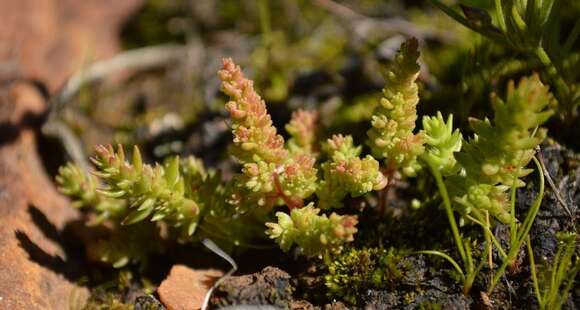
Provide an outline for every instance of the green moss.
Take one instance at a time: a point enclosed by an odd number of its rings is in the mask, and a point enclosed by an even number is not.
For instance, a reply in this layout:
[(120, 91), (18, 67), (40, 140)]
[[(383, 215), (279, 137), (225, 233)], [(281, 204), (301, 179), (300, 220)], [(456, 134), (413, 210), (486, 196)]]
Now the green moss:
[(427, 301), (420, 303), (419, 308), (421, 310), (441, 310), (442, 308), (443, 307), (439, 304), (435, 302)]
[(82, 309), (85, 310), (134, 310), (134, 305), (130, 302), (124, 299), (127, 295), (132, 287), (133, 275), (127, 271), (120, 271), (114, 280), (101, 284), (92, 291), (86, 303)]
[(333, 261), (328, 263), (328, 273), (325, 277), (325, 284), (328, 290), (327, 293), (330, 298), (341, 298), (350, 303), (356, 304), (358, 297), (368, 289), (382, 289), (395, 287), (399, 282), (408, 268), (402, 260), (403, 256), (394, 249), (372, 248), (355, 249), (353, 248), (343, 254)]
[(414, 292), (406, 292), (403, 297), (403, 301), (405, 305), (409, 305), (414, 301), (416, 297), (416, 293)]

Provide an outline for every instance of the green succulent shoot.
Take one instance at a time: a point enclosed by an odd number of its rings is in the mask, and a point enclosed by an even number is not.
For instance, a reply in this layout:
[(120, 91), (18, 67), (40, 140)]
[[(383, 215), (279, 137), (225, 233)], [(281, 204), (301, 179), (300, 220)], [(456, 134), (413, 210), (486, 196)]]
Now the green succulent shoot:
[(420, 68), (417, 62), (419, 56), (417, 39), (410, 39), (403, 44), (390, 67), (383, 73), (386, 83), (380, 103), (375, 110), (371, 119), (372, 128), (368, 132), (368, 143), (375, 158), (385, 159), (389, 165), (399, 168), (405, 175), (414, 176), (422, 168), (416, 158), (424, 152), (422, 134), (413, 134), (417, 117), (416, 107), (419, 101), (417, 84), (415, 82), (419, 74)]
[[(493, 121), (487, 120), (470, 119), (470, 124), (475, 134), (464, 145), (463, 149), (456, 156), (458, 162), (464, 170), (464, 174), (450, 179), (452, 187), (456, 194), (455, 200), (467, 211), (475, 211), (479, 208), (490, 211), (493, 216), (501, 222), (508, 223), (515, 220), (509, 212), (508, 200), (506, 191), (514, 185), (518, 187), (525, 185), (521, 178), (533, 171), (526, 167), (533, 157), (536, 147), (542, 142), (546, 135), (545, 129), (537, 128), (542, 124), (552, 115), (553, 111), (548, 108), (552, 97), (547, 87), (542, 84), (536, 74), (528, 78), (522, 78), (516, 87), (514, 82), (509, 82), (505, 101), (496, 95), (492, 95), (492, 106), (495, 113)], [(483, 217), (476, 215), (479, 219)]]
[(279, 244), (282, 250), (287, 251), (295, 244), (297, 245), (300, 253), (306, 256), (314, 256), (332, 253), (337, 253), (342, 250), (344, 242), (349, 242), (354, 240), (354, 235), (357, 231), (356, 225), (358, 221), (356, 216), (340, 215), (333, 213), (328, 216), (324, 214), (320, 215), (320, 209), (315, 208), (313, 203), (301, 208), (292, 210), (289, 214), (282, 212), (277, 212), (276, 216), (278, 219), (277, 223), (267, 223), (268, 230), (267, 234)]
[(97, 216), (88, 225), (98, 225), (109, 219), (118, 219), (126, 215), (126, 201), (108, 197), (98, 191), (97, 187), (100, 183), (97, 177), (86, 173), (79, 167), (71, 163), (69, 163), (64, 166), (60, 167), (56, 179), (60, 191), (72, 199), (72, 206), (76, 208), (83, 208), (85, 209), (93, 207), (97, 212)]
[(231, 98), (226, 107), (232, 119), (232, 132), (235, 140), (231, 152), (243, 165), (242, 174), (236, 177), (235, 181), (242, 189), (237, 204), (246, 205), (249, 210), (262, 207), (268, 210), (277, 205), (285, 205), (290, 209), (290, 213), (276, 212), (277, 223), (270, 222), (266, 223), (268, 236), (276, 241), (284, 251), (288, 251), (292, 245), (297, 245), (303, 255), (312, 256), (339, 252), (345, 242), (351, 242), (356, 231), (356, 216), (340, 216), (334, 213), (328, 215), (320, 214), (320, 209), (314, 207), (313, 202), (303, 207), (303, 200), (310, 196), (318, 189), (319, 182), (315, 165), (314, 143), (318, 113), (309, 111), (299, 111), (294, 113), (286, 128), (291, 137), (286, 145), (273, 125), (265, 103), (253, 88), (253, 83), (244, 77), (240, 67), (235, 65), (231, 59), (224, 59), (224, 67), (220, 72), (223, 90)]
[(176, 157), (170, 159), (163, 165), (151, 166), (143, 163), (139, 149), (135, 147), (132, 153), (132, 159), (130, 163), (125, 160), (125, 154), (121, 145), (116, 151), (111, 147), (98, 146), (95, 155), (92, 160), (97, 170), (93, 173), (106, 184), (100, 191), (104, 196), (117, 199), (125, 199), (128, 203), (128, 212), (122, 223), (127, 225), (136, 223), (150, 217), (151, 221), (163, 220), (176, 227), (181, 227), (187, 235), (192, 235), (197, 225), (199, 210), (198, 203), (186, 195), (184, 179), (180, 172), (180, 160)]
[(348, 195), (352, 197), (357, 197), (375, 190), (379, 190), (385, 187), (388, 180), (380, 171), (378, 162), (370, 154), (363, 158), (359, 157), (362, 147), (355, 147), (351, 136), (335, 135), (323, 145), (323, 149), (330, 159), (321, 165), (324, 174), (324, 178), (321, 182), (317, 195), (319, 199), (319, 207), (323, 209), (334, 208), (339, 208), (343, 206), (341, 200)]
[(455, 158), (454, 153), (461, 151), (462, 141), (463, 138), (458, 129), (453, 130), (453, 115), (449, 115), (447, 121), (444, 120), (442, 115), (439, 111), (435, 117), (424, 116), (422, 120), (423, 128), (422, 133), (425, 143), (425, 152), (421, 158), (431, 166), (440, 171), (444, 175), (451, 175), (458, 172), (459, 166)]
[(290, 122), (285, 127), (286, 130), (291, 137), (287, 143), (287, 147), (290, 152), (295, 154), (298, 153), (304, 153), (309, 154), (314, 153), (318, 131), (319, 112), (315, 111), (304, 110), (300, 109), (300, 110), (293, 112)]
[(495, 114), (493, 124), (487, 119), (482, 120), (470, 119), (470, 124), (474, 132), (474, 136), (466, 144), (463, 151), (456, 156), (469, 175), (480, 183), (512, 185), (515, 178), (519, 187), (524, 183), (519, 179), (532, 171), (524, 168), (532, 158), (535, 151), (535, 147), (543, 141), (546, 135), (546, 129), (535, 130), (549, 118), (553, 113), (548, 107), (552, 98), (548, 88), (541, 83), (537, 74), (529, 78), (523, 78), (516, 87), (512, 80), (508, 85), (507, 94), (505, 101), (496, 95), (492, 95), (492, 104)]
[[(521, 179), (532, 171), (526, 167), (531, 160), (537, 147), (543, 140), (546, 134), (545, 130), (538, 128), (553, 114), (549, 107), (552, 96), (547, 89), (540, 81), (536, 74), (529, 78), (522, 78), (516, 88), (515, 82), (509, 82), (505, 100), (492, 94), (492, 106), (495, 113), (493, 121), (470, 119), (470, 124), (475, 134), (469, 140), (461, 142), (461, 134), (457, 131), (453, 132), (451, 115), (446, 123), (440, 113), (435, 117), (423, 117), (423, 137), (425, 141), (425, 153), (420, 157), (430, 168), (435, 178), (457, 249), (463, 263), (463, 269), (448, 255), (439, 251), (422, 251), (422, 253), (436, 255), (447, 259), (461, 275), (464, 292), (469, 292), (480, 269), (473, 261), (471, 246), (461, 236), (453, 212), (453, 208), (461, 213), (465, 218), (482, 227), (485, 239), (485, 248), (491, 262), (492, 247), (495, 246), (503, 259), (488, 288), (489, 295), (508, 265), (513, 263), (537, 213), (543, 194), (543, 174), (540, 169), (540, 191), (524, 220), (523, 227), (518, 229), (514, 206), (515, 188), (525, 185)], [(493, 219), (510, 226), (510, 247), (506, 252), (490, 230)], [(511, 204), (506, 192), (512, 188)], [(478, 265), (484, 266), (486, 254)]]
[[(239, 66), (235, 65), (231, 59), (224, 59), (224, 68), (218, 72), (222, 83), (222, 89), (231, 99), (225, 106), (232, 120), (233, 144), (231, 148), (231, 154), (243, 164), (242, 174), (237, 176), (237, 182), (242, 185), (243, 195), (249, 204), (256, 203), (267, 208), (284, 203), (291, 208), (303, 206), (303, 199), (313, 194), (316, 188), (317, 171), (314, 166), (315, 158), (310, 152), (312, 145), (312, 130), (315, 125), (316, 115), (308, 112), (297, 112), (287, 127), (292, 137), (288, 145), (293, 151), (293, 155), (285, 146), (284, 138), (278, 134), (267, 111), (265, 102), (254, 89), (252, 81), (245, 78)], [(298, 152), (299, 147), (304, 152)]]
[(76, 208), (82, 208), (91, 206), (96, 204), (99, 198), (96, 189), (97, 182), (98, 182), (94, 176), (88, 175), (79, 167), (71, 163), (68, 163), (64, 166), (60, 167), (56, 179), (60, 191), (64, 194), (75, 199), (71, 205)]

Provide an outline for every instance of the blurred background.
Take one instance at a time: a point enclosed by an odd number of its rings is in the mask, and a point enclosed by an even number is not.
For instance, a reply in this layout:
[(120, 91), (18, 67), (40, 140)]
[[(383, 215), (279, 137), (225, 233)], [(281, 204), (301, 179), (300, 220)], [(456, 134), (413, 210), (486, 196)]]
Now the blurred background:
[[(48, 120), (42, 131), (64, 147), (65, 154), (80, 162), (96, 143), (141, 144), (150, 159), (159, 159), (171, 154), (190, 153), (200, 156), (209, 164), (218, 164), (224, 153), (207, 151), (218, 150), (227, 144), (228, 130), (216, 73), (223, 57), (232, 57), (256, 83), (279, 127), (289, 119), (291, 111), (301, 107), (321, 109), (324, 128), (329, 134), (344, 126), (350, 126), (354, 133), (365, 134), (367, 122), (384, 82), (380, 73), (382, 66), (390, 61), (402, 41), (409, 36), (419, 38), (421, 46), (421, 96), (420, 113), (453, 112), (459, 126), (464, 125), (467, 116), (481, 116), (488, 108), (489, 92), (505, 84), (505, 80), (531, 72), (535, 68), (509, 49), (492, 43), (450, 18), (427, 1), (362, 0), (356, 1), (311, 0), (212, 0), (202, 1), (168, 0), (90, 1), (1, 1), (0, 17), (9, 23), (0, 30), (0, 77), (3, 82), (21, 78), (32, 81), (50, 104)], [(482, 8), (491, 7), (491, 1), (463, 1), (467, 5)], [(55, 152), (53, 168), (64, 161)]]
[[(227, 126), (224, 122), (223, 97), (220, 93), (216, 73), (223, 57), (232, 57), (256, 83), (256, 87), (266, 101), (277, 125), (285, 124), (291, 111), (301, 107), (321, 109), (324, 128), (330, 133), (345, 125), (352, 126), (354, 132), (365, 133), (366, 125), (384, 82), (380, 74), (382, 66), (390, 61), (402, 41), (409, 36), (419, 38), (421, 46), (421, 96), (420, 113), (454, 113), (458, 126), (464, 126), (467, 116), (481, 117), (489, 108), (489, 92), (501, 90), (506, 81), (538, 70), (539, 65), (523, 54), (488, 40), (451, 19), (429, 1), (373, 0), (246, 0), (214, 0), (40, 1), (25, 0), (21, 1), (0, 1), (0, 17), (7, 23), (0, 31), (0, 80), (4, 83), (18, 79), (30, 80), (50, 103), (48, 121), (42, 132), (59, 140), (69, 156), (78, 161), (96, 144), (109, 143), (136, 144), (143, 146), (151, 159), (160, 159), (170, 154), (193, 153), (215, 163), (221, 154), (204, 152), (224, 145)], [(490, 17), (485, 10), (493, 7), (492, 1), (470, 0), (460, 2), (469, 22), (484, 22)], [(569, 10), (562, 10), (562, 29), (572, 28), (580, 11), (578, 3), (571, 2)], [(451, 6), (459, 3), (446, 1)]]

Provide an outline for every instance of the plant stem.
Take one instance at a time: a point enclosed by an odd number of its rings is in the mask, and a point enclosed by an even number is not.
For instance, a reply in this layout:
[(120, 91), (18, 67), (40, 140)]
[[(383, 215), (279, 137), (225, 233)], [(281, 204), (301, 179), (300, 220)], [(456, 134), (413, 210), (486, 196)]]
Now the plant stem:
[(539, 191), (537, 196), (532, 207), (529, 211), (522, 225), (523, 229), (519, 233), (517, 238), (520, 245), (528, 234), (535, 219), (541, 205), (543, 199), (545, 187), (545, 180), (543, 171), (544, 171), (542, 164), (538, 160), (534, 155), (533, 159), (539, 174)]
[(573, 266), (572, 270), (567, 273), (567, 276), (569, 280), (564, 287), (561, 292), (561, 298), (558, 299), (554, 308), (557, 309), (561, 309), (563, 303), (566, 301), (568, 294), (575, 282), (574, 280), (576, 276), (580, 270), (580, 262), (576, 261), (575, 265)]
[(472, 30), (490, 39), (494, 40), (499, 43), (508, 45), (509, 43), (503, 35), (493, 31), (488, 30), (484, 28), (476, 26), (464, 17), (454, 10), (439, 0), (431, 0), (432, 3), (450, 17), (461, 24), (467, 28)]
[(492, 244), (491, 239), (492, 233), (488, 232), (490, 225), (489, 217), (489, 213), (487, 210), (485, 211), (486, 219), (484, 233), (485, 238), (486, 242), (486, 245), (488, 253), (488, 257), (489, 269), (493, 268), (493, 261)]
[(503, 11), (503, 6), (502, 8), (501, 0), (495, 0), (495, 7), (497, 15), (498, 22), (500, 27), (501, 31), (505, 33), (507, 29), (506, 25), (505, 18)]
[(572, 48), (577, 39), (580, 35), (580, 19), (578, 19), (570, 32), (570, 33), (563, 47), (564, 54), (568, 54)]
[(539, 286), (538, 278), (537, 277), (536, 268), (533, 251), (532, 250), (531, 241), (529, 236), (527, 236), (526, 241), (528, 255), (530, 263), (530, 269), (534, 291), (535, 294), (537, 298), (539, 306), (540, 305), (542, 305), (542, 297), (540, 293)]
[(269, 48), (271, 40), (271, 31), (270, 14), (268, 2), (270, 0), (259, 0), (259, 12), (260, 26), (262, 34), (262, 38), (264, 45)]
[(464, 272), (456, 261), (448, 255), (440, 251), (432, 250), (421, 250), (423, 251), (418, 251), (414, 253), (421, 254), (425, 254), (438, 256), (443, 258), (452, 264), (452, 265), (465, 281), (466, 278)]
[(515, 211), (516, 195), (516, 190), (517, 186), (516, 185), (518, 180), (517, 175), (521, 174), (519, 168), (518, 171), (515, 177), (514, 176), (514, 181), (512, 185), (510, 197), (510, 213), (511, 221), (509, 225), (510, 231), (510, 244), (514, 244), (516, 240), (517, 234), (517, 223)]
[[(476, 224), (478, 224), (484, 231), (485, 237), (489, 236), (490, 240), (491, 240), (498, 250), (498, 253), (503, 257), (501, 258), (505, 258), (508, 256), (507, 255), (501, 246), (501, 245), (489, 228), (480, 221), (467, 214), (465, 217)], [(486, 241), (487, 243), (487, 238)]]
[(506, 267), (514, 262), (517, 257), (520, 248), (528, 235), (529, 232), (541, 205), (544, 193), (544, 176), (542, 166), (534, 155), (533, 159), (539, 174), (540, 187), (539, 192), (521, 227), (523, 228), (518, 232), (515, 244), (510, 244), (510, 250), (492, 280), (487, 292), (489, 296), (500, 278), (505, 272)]
[(464, 286), (463, 291), (464, 295), (468, 295), (469, 292), (475, 280), (481, 269), (484, 265), (486, 261), (485, 258), (486, 254), (484, 253), (480, 262), (477, 267), (469, 272), (464, 282)]
[[(473, 262), (472, 251), (471, 246), (468, 239), (464, 244), (465, 251), (467, 260), (465, 264), (465, 268), (469, 278), (469, 276), (474, 270), (473, 266), (474, 266)], [(464, 290), (465, 292), (465, 287)]]
[(569, 103), (565, 100), (570, 96), (570, 90), (561, 73), (557, 68), (544, 48), (541, 46), (534, 50), (534, 53), (538, 58), (542, 64), (542, 65), (546, 67), (547, 73), (550, 78), (553, 82), (556, 90), (557, 98), (560, 104), (565, 105)]
[(464, 247), (453, 212), (447, 190), (440, 173), (436, 168), (431, 165), (429, 165), (434, 176), (440, 193), (442, 197), (443, 203), (448, 219), (457, 248), (462, 259), (465, 264), (467, 261), (466, 253)]

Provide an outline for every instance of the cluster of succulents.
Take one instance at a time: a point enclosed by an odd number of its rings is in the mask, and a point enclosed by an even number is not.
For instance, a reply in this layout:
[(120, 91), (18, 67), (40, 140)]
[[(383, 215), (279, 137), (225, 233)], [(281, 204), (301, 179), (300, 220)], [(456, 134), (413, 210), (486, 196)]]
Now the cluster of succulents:
[[(335, 134), (325, 140), (319, 129), (319, 111), (297, 110), (285, 128), (290, 138), (286, 141), (274, 125), (265, 102), (254, 88), (253, 83), (231, 59), (225, 59), (219, 74), (222, 91), (230, 98), (225, 106), (231, 120), (232, 143), (228, 152), (240, 166), (239, 171), (226, 181), (215, 168), (206, 169), (201, 161), (193, 157), (167, 159), (163, 164), (145, 165), (136, 146), (128, 161), (122, 148), (97, 146), (93, 172), (90, 177), (73, 165), (63, 166), (57, 179), (62, 191), (73, 199), (73, 206), (92, 209), (97, 218), (95, 225), (107, 224), (114, 232), (95, 249), (97, 257), (118, 267), (133, 261), (145, 261), (147, 252), (162, 251), (159, 247), (145, 248), (141, 251), (119, 247), (119, 231), (132, 235), (127, 228), (146, 229), (157, 238), (196, 241), (209, 236), (228, 249), (247, 246), (273, 239), (284, 252), (295, 248), (304, 256), (328, 258), (341, 252), (356, 236), (358, 219), (356, 214), (338, 214), (329, 210), (345, 207), (344, 198), (356, 198), (377, 191), (386, 191), (399, 174), (408, 177), (425, 176), (429, 170), (435, 176), (460, 255), (465, 264), (464, 281), (468, 290), (479, 269), (474, 267), (466, 241), (461, 238), (453, 211), (477, 224), (488, 223), (488, 213), (499, 222), (516, 226), (516, 217), (509, 204), (508, 189), (523, 186), (522, 178), (532, 171), (526, 167), (547, 133), (539, 128), (553, 113), (550, 107), (552, 96), (536, 75), (523, 79), (516, 85), (510, 81), (505, 99), (493, 94), (492, 103), (495, 114), (493, 121), (470, 119), (474, 135), (465, 141), (459, 129), (453, 129), (453, 115), (423, 116), (421, 130), (415, 129), (419, 99), (417, 80), (420, 71), (417, 39), (410, 39), (405, 42), (383, 75), (386, 81), (379, 103), (374, 105), (367, 135), (371, 154), (363, 154), (363, 147), (356, 145), (351, 134)], [(347, 265), (357, 264), (362, 254), (383, 257), (384, 252), (351, 250), (344, 260)], [(348, 283), (331, 274), (327, 282), (330, 289), (338, 292)], [(371, 282), (381, 277), (369, 271), (360, 276)], [(488, 234), (490, 223), (483, 226), (488, 244), (493, 237)], [(332, 268), (343, 268), (338, 262)]]
[[(362, 160), (358, 156), (362, 149), (353, 146), (351, 138), (336, 136), (324, 146), (330, 158), (323, 165), (324, 177), (319, 177), (317, 159), (320, 146), (316, 144), (317, 112), (300, 110), (295, 113), (286, 127), (291, 138), (286, 142), (273, 125), (265, 103), (254, 89), (252, 81), (245, 78), (240, 68), (229, 59), (225, 59), (223, 68), (219, 73), (223, 90), (230, 98), (226, 106), (232, 121), (231, 126), (233, 137), (230, 153), (242, 166), (240, 172), (234, 175), (231, 181), (223, 183), (218, 172), (211, 169), (207, 170), (198, 159), (191, 157), (181, 160), (177, 157), (168, 158), (164, 164), (144, 164), (138, 147), (134, 147), (129, 161), (122, 147), (98, 146), (92, 159), (95, 170), (88, 176), (72, 163), (62, 168), (57, 179), (62, 192), (71, 197), (77, 207), (93, 207), (100, 224), (111, 221), (115, 227), (129, 226), (147, 221), (157, 223), (170, 231), (168, 235), (182, 240), (209, 237), (231, 246), (242, 246), (268, 236), (276, 241), (286, 251), (296, 244), (302, 253), (309, 256), (340, 252), (344, 243), (353, 241), (358, 217), (353, 215), (321, 214), (311, 201), (306, 207), (304, 201), (318, 194), (320, 202), (328, 208), (340, 206), (340, 200), (349, 193), (354, 197), (384, 187), (383, 177), (378, 168), (378, 162), (369, 155)], [(139, 258), (121, 255), (113, 262), (118, 268), (133, 260), (142, 261), (143, 253), (135, 253)], [(101, 260), (111, 262), (111, 247), (101, 246)], [(267, 222), (275, 218), (272, 210), (286, 205), (289, 212), (276, 212), (277, 223)], [(108, 241), (113, 244), (113, 233)], [(340, 192), (332, 191), (335, 186)]]

